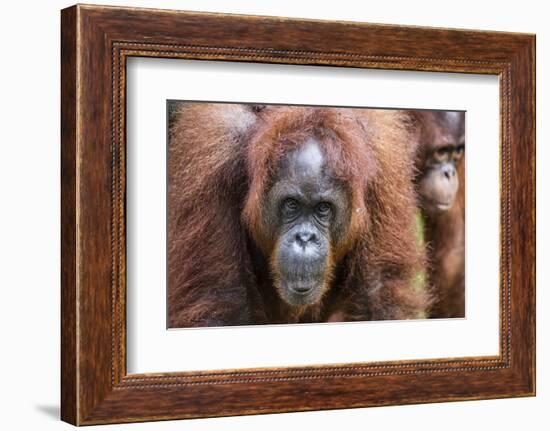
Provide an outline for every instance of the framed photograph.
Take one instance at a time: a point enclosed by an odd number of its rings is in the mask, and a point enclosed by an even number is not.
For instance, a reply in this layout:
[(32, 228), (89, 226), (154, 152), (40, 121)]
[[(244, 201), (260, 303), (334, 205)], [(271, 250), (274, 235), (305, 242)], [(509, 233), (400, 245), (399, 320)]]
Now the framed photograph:
[(61, 419), (83, 425), (528, 396), (535, 395), (535, 35), (523, 34), (80, 5), (61, 11), (62, 232)]

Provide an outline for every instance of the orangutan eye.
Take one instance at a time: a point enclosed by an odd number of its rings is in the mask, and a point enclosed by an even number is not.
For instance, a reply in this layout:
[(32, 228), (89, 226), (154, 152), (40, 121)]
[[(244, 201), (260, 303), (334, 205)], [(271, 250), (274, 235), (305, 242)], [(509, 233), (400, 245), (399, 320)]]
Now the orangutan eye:
[(281, 208), (282, 213), (286, 217), (291, 217), (297, 214), (300, 206), (299, 203), (296, 199), (290, 198), (288, 198), (283, 201)]
[(298, 204), (296, 200), (291, 198), (287, 199), (286, 199), (283, 204), (285, 209), (290, 210), (295, 210), (298, 208)]
[(453, 159), (456, 160), (460, 160), (462, 157), (464, 153), (464, 146), (463, 145), (456, 147), (453, 151)]
[(447, 148), (445, 146), (444, 148), (440, 148), (433, 153), (433, 159), (437, 162), (442, 162), (447, 160), (449, 155), (449, 152)]
[(321, 217), (325, 218), (329, 216), (331, 214), (332, 210), (331, 204), (330, 204), (326, 202), (322, 202), (317, 205), (316, 209), (316, 213)]

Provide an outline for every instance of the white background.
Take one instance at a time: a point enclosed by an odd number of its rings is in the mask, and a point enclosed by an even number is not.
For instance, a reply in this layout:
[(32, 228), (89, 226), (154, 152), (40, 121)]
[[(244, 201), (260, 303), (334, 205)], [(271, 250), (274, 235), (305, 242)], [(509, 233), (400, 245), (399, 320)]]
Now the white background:
[[(0, 18), (2, 53), (0, 88), (2, 110), (0, 171), (2, 204), (0, 211), (0, 284), (4, 293), (1, 304), (2, 342), (0, 391), (2, 410), (0, 426), (6, 429), (70, 429), (69, 425), (58, 422), (59, 398), (59, 70), (59, 9), (71, 3), (62, 1), (35, 2), (11, 2), (4, 4)], [(541, 167), (550, 165), (550, 150), (544, 143), (548, 141), (550, 129), (545, 120), (550, 117), (548, 52), (550, 51), (548, 13), (540, 1), (484, 2), (466, 0), (444, 4), (439, 1), (405, 1), (359, 2), (355, 0), (341, 0), (337, 2), (299, 2), (295, 0), (249, 1), (226, 0), (105, 2), (102, 3), (180, 9), (364, 21), (385, 23), (530, 32), (537, 32), (538, 193), (537, 218), (539, 222), (537, 239), (538, 263), (537, 279), (538, 397), (531, 398), (317, 412), (98, 427), (108, 429), (238, 430), (313, 428), (320, 430), (357, 428), (426, 430), (465, 430), (487, 428), (502, 430), (547, 429), (550, 418), (548, 407), (550, 402), (549, 345), (549, 297), (544, 288), (550, 274), (543, 264), (550, 259), (550, 231), (542, 221), (550, 216), (550, 171)]]
[[(129, 60), (127, 82), (128, 130), (127, 153), (128, 193), (127, 204), (127, 229), (128, 373), (342, 363), (450, 357), (497, 355), (499, 346), (499, 224), (494, 221), (499, 219), (499, 84), (497, 76), (395, 71), (364, 70), (360, 69), (196, 61), (168, 59), (134, 58)], [(206, 100), (353, 106), (445, 109), (466, 111), (466, 141), (469, 149), (466, 156), (466, 318), (405, 321), (253, 326), (249, 327), (177, 329), (166, 331), (166, 99)]]

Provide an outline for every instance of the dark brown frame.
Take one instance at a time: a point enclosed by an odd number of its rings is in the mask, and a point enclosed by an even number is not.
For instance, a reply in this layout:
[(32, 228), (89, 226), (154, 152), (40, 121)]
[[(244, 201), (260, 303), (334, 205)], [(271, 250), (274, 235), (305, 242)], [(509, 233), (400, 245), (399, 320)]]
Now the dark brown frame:
[[(390, 405), (535, 395), (535, 35), (307, 20), (79, 5), (62, 10), (61, 40), (62, 174), (62, 326), (61, 419), (76, 425)], [(126, 374), (125, 325), (125, 66), (127, 57), (136, 56), (351, 67), (492, 74), (500, 76), (501, 136), (501, 245), (500, 355), (492, 357), (467, 357), (430, 360), (257, 369), (130, 375)]]

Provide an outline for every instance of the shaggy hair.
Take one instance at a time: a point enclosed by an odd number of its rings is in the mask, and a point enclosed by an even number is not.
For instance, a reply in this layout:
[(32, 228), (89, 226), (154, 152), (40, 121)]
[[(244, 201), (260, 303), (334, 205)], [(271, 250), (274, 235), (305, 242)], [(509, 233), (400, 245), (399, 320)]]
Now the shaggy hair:
[[(400, 319), (418, 318), (430, 302), (428, 292), (412, 287), (412, 280), (424, 267), (424, 254), (417, 244), (414, 229), (416, 202), (412, 180), (415, 149), (407, 128), (407, 116), (397, 111), (385, 110), (270, 106), (262, 108), (233, 104), (180, 103), (175, 110), (174, 121), (170, 131), (168, 173), (168, 323), (170, 327), (209, 326), (272, 323)], [(263, 200), (272, 183), (280, 158), (303, 143), (309, 137), (316, 137), (322, 146), (330, 173), (347, 185), (351, 201), (352, 212), (345, 240), (335, 253), (334, 273), (329, 290), (324, 300), (297, 313), (282, 301), (275, 290), (269, 268), (269, 252), (273, 247), (264, 229)]]

